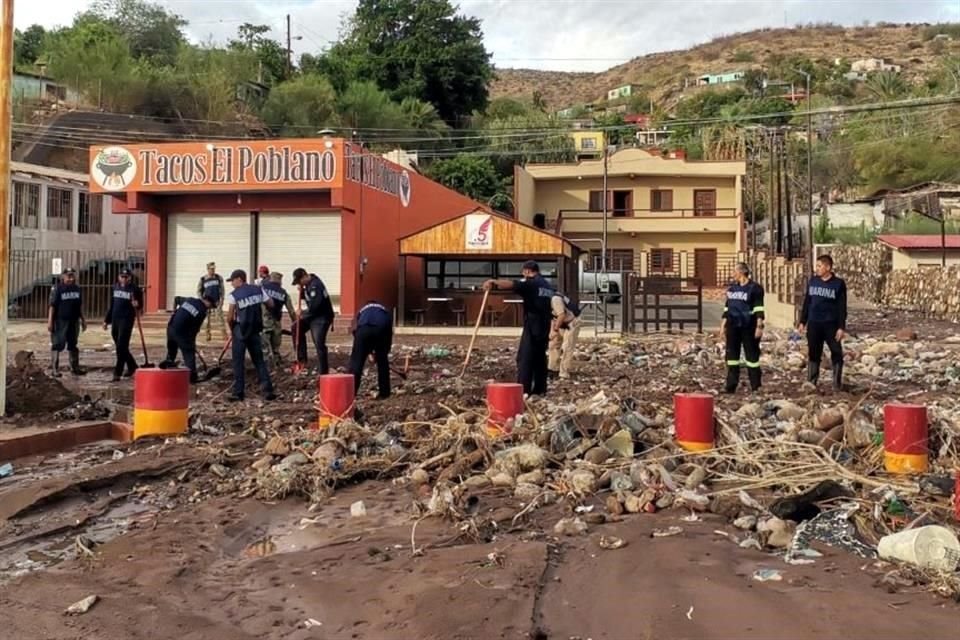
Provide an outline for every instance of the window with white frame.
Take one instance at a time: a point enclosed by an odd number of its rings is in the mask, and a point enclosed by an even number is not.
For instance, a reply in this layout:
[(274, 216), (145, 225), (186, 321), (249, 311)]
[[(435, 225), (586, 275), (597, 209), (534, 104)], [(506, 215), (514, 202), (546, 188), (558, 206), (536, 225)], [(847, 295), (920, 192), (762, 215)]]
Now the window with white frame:
[(20, 228), (39, 229), (40, 203), (40, 185), (26, 182), (13, 181), (13, 225)]
[(55, 231), (68, 231), (72, 230), (72, 201), (73, 191), (70, 189), (65, 189), (53, 187), (48, 187), (47, 192), (47, 229)]
[(81, 191), (79, 195), (78, 234), (102, 234), (103, 195), (98, 194), (92, 194)]

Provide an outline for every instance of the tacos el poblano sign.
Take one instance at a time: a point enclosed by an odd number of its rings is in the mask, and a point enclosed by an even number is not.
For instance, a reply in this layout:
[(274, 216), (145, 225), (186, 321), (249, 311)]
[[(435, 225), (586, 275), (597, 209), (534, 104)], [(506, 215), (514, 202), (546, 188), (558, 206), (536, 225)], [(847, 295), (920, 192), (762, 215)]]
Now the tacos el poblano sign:
[(273, 140), (259, 141), (192, 143), (92, 147), (90, 153), (90, 186), (92, 192), (116, 192), (129, 191), (162, 192), (272, 190), (287, 190), (341, 187), (341, 146), (335, 142), (330, 149), (321, 141)]

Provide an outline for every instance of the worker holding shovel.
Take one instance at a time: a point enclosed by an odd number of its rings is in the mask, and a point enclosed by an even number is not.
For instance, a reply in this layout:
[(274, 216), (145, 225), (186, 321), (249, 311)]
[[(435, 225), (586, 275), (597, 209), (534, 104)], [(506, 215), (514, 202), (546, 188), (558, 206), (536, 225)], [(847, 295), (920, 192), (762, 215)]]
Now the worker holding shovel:
[(199, 383), (196, 364), (196, 340), (210, 309), (218, 302), (210, 292), (202, 298), (189, 298), (183, 301), (179, 307), (172, 315), (167, 327), (167, 354), (165, 360), (159, 363), (159, 368), (166, 369), (174, 367), (178, 350), (182, 353), (184, 364), (190, 371), (190, 383)]
[(273, 300), (273, 306), (269, 307), (265, 305), (263, 309), (263, 337), (264, 351), (269, 351), (275, 365), (279, 367), (282, 363), (280, 352), (282, 341), (282, 315), (285, 307), (292, 325), (296, 322), (296, 314), (293, 303), (289, 294), (282, 286), (283, 274), (273, 271), (261, 284), (264, 295)]
[(378, 377), (378, 399), (386, 399), (391, 395), (389, 355), (392, 345), (393, 332), (392, 314), (384, 305), (372, 300), (362, 307), (355, 317), (351, 328), (354, 338), (349, 364), (349, 371), (354, 375), (355, 393), (360, 389), (365, 362), (372, 353), (375, 357)]
[(78, 341), (81, 330), (86, 330), (86, 323), (82, 310), (82, 297), (80, 288), (76, 282), (76, 271), (70, 267), (63, 271), (60, 282), (51, 289), (49, 301), (48, 330), (51, 335), (52, 358), (51, 363), (51, 376), (60, 378), (59, 365), (59, 358), (65, 347), (68, 351), (71, 371), (74, 375), (84, 375), (87, 371), (80, 367)]
[(139, 366), (130, 351), (130, 341), (139, 311), (142, 306), (142, 290), (132, 282), (132, 272), (125, 268), (120, 271), (117, 282), (113, 287), (111, 303), (107, 311), (103, 325), (104, 330), (112, 326), (111, 335), (116, 347), (116, 363), (114, 369), (113, 382), (120, 381), (122, 374), (126, 377), (132, 377)]
[(548, 370), (547, 353), (552, 315), (551, 308), (551, 299), (556, 293), (551, 284), (541, 275), (539, 266), (535, 261), (529, 260), (522, 265), (522, 280), (501, 279), (484, 281), (484, 290), (501, 289), (512, 291), (522, 297), (524, 314), (523, 330), (517, 356), (518, 382), (522, 385), (525, 394), (542, 395), (547, 392), (547, 376)]

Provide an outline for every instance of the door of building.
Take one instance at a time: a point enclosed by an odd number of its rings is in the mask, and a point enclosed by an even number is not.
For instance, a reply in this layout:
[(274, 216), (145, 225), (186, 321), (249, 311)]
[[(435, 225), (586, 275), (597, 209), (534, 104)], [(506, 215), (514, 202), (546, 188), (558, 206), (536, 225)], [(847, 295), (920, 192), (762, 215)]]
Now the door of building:
[(694, 276), (702, 281), (702, 287), (717, 287), (717, 249), (695, 249), (694, 256)]
[(710, 189), (694, 190), (694, 215), (698, 217), (716, 216), (716, 203), (717, 197), (716, 190)]
[[(206, 264), (211, 261), (216, 263), (218, 272), (226, 280), (233, 269), (244, 269), (251, 280), (256, 276), (255, 271), (251, 274), (252, 260), (251, 215), (247, 213), (182, 213), (170, 215), (168, 219), (167, 244), (166, 309), (173, 309), (175, 296), (190, 297), (196, 296), (199, 280), (206, 271)], [(232, 289), (227, 282), (227, 294)]]
[(341, 218), (339, 213), (265, 213), (257, 215), (257, 264), (267, 266), (272, 270), (283, 274), (283, 285), (289, 292), (293, 293), (292, 274), (296, 268), (301, 267), (319, 276), (324, 282), (336, 305), (341, 292)]

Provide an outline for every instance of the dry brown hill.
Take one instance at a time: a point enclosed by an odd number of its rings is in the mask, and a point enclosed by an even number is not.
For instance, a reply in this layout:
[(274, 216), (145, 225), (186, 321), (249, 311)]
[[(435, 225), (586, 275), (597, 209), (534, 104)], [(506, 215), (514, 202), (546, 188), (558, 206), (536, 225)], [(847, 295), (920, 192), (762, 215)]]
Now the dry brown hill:
[(948, 41), (931, 39), (931, 25), (912, 25), (882, 25), (866, 27), (843, 27), (835, 25), (816, 25), (786, 29), (767, 29), (726, 36), (686, 50), (655, 53), (639, 57), (600, 73), (575, 73), (521, 69), (499, 69), (491, 91), (492, 97), (506, 96), (530, 100), (533, 92), (539, 90), (551, 111), (596, 101), (605, 97), (607, 90), (626, 83), (642, 84), (656, 102), (669, 102), (682, 91), (685, 79), (709, 73), (720, 73), (762, 66), (771, 55), (787, 56), (795, 54), (832, 63), (837, 58), (887, 58), (903, 67), (903, 73), (912, 78), (923, 75), (935, 66), (939, 57), (947, 53), (960, 53), (960, 40), (956, 36)]

